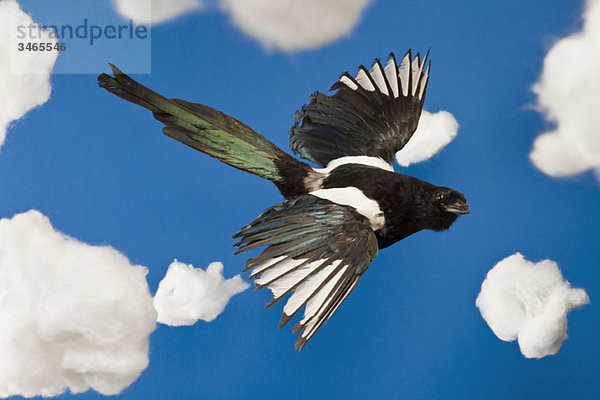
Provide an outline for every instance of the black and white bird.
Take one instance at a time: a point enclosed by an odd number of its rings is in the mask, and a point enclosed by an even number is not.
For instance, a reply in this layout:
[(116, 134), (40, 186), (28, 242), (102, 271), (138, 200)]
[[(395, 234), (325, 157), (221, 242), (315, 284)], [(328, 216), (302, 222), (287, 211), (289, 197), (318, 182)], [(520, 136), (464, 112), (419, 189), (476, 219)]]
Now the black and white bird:
[(311, 96), (309, 103), (296, 113), (295, 123), (290, 131), (290, 147), (293, 152), (321, 167), (315, 168), (294, 158), (238, 120), (207, 106), (176, 99), (168, 99), (143, 86), (111, 65), (114, 76), (102, 74), (98, 77), (99, 86), (118, 96), (152, 111), (155, 118), (165, 124), (163, 131), (166, 135), (239, 169), (265, 178), (273, 182), (285, 198), (284, 202), (268, 209), (233, 237), (240, 239), (236, 253), (260, 247), (267, 247), (260, 256), (247, 260), (246, 267), (258, 288), (268, 287), (274, 296), (267, 307), (288, 296), (279, 325), (283, 326), (304, 307), (304, 317), (294, 326), (293, 333), (301, 332), (295, 347), (300, 350), (350, 294), (380, 249), (387, 247), (412, 234), (425, 229), (439, 231), (448, 229), (459, 215), (469, 213), (470, 209), (463, 194), (450, 188), (436, 186), (413, 177), (394, 172), (393, 163), (395, 153), (403, 148), (416, 130), (425, 98), (430, 66), (426, 58), (412, 57), (410, 49), (400, 62), (391, 53), (384, 67), (377, 58), (370, 69), (360, 66), (355, 77), (345, 71), (331, 89), (336, 92), (330, 96), (317, 92)]

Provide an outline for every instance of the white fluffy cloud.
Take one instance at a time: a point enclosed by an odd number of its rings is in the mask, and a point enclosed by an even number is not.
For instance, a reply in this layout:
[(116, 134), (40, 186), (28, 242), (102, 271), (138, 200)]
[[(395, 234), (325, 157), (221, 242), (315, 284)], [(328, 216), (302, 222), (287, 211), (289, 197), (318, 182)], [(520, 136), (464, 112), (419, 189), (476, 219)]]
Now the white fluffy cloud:
[(429, 113), (423, 109), (419, 122), (418, 127), (410, 140), (403, 149), (396, 153), (396, 159), (399, 165), (406, 167), (410, 165), (430, 158), (437, 153), (454, 139), (457, 133), (459, 125), (453, 115), (446, 111), (440, 111), (436, 113)]
[(550, 50), (545, 58), (541, 78), (534, 86), (534, 90), (538, 97), (539, 106), (548, 120), (557, 126), (554, 130), (543, 134), (536, 138), (530, 157), (533, 163), (546, 174), (553, 176), (564, 176), (583, 172), (590, 169), (594, 170), (600, 180), (600, 73), (600, 14), (600, 0), (589, 0), (584, 15), (584, 24), (582, 30), (558, 41)]
[(35, 210), (0, 221), (0, 393), (0, 397), (19, 395), (29, 397), (37, 395), (50, 396), (58, 395), (68, 389), (75, 394), (91, 388), (103, 394), (116, 394), (134, 381), (148, 365), (148, 337), (155, 328), (156, 315), (146, 280), (146, 268), (131, 264), (125, 256), (110, 247), (91, 246), (78, 241), (55, 230), (46, 217)]
[(160, 283), (154, 299), (154, 305), (158, 313), (158, 322), (173, 326), (192, 325), (200, 319), (210, 322), (223, 312), (231, 297), (247, 289), (250, 285), (238, 275), (229, 279), (223, 279), (223, 264), (219, 262), (214, 262), (209, 265), (206, 271), (186, 264), (181, 263), (175, 260), (169, 267), (166, 275)]
[(481, 314), (497, 337), (505, 341), (513, 341), (517, 338), (522, 354), (528, 358), (539, 358), (557, 353), (567, 335), (566, 331), (567, 323), (566, 315), (571, 309), (588, 303), (589, 299), (585, 290), (571, 288), (569, 282), (565, 281), (556, 263), (550, 260), (545, 260), (535, 263), (525, 260), (521, 253), (516, 253), (499, 262), (488, 272), (476, 301)]
[[(371, 0), (326, 0), (219, 0), (220, 9), (231, 16), (232, 23), (246, 34), (270, 49), (274, 48), (290, 52), (315, 48), (339, 39), (349, 34), (359, 21), (362, 13)], [(192, 11), (202, 9), (204, 3), (200, 0), (112, 0), (116, 9), (123, 17), (132, 19), (136, 23), (160, 24)]]
[[(50, 74), (57, 57), (57, 52), (53, 51), (48, 52), (30, 51), (19, 52), (16, 45), (17, 25), (28, 26), (33, 23), (31, 17), (23, 12), (15, 0), (0, 0), (0, 7), (0, 142), (0, 148), (4, 142), (9, 123), (22, 117), (31, 109), (45, 103), (49, 98), (51, 91)], [(40, 38), (27, 39), (33, 43), (48, 42), (55, 43), (55, 39), (50, 38), (45, 31)]]
[(112, 0), (115, 8), (119, 14), (126, 18), (131, 19), (136, 23), (141, 24), (160, 24), (190, 12), (201, 9), (203, 3), (199, 0)]
[(315, 48), (334, 41), (348, 35), (359, 21), (363, 11), (371, 0), (275, 0), (220, 0), (220, 5), (222, 9), (230, 14), (233, 24), (251, 37), (257, 40), (267, 48), (275, 48), (287, 51), (294, 51)]

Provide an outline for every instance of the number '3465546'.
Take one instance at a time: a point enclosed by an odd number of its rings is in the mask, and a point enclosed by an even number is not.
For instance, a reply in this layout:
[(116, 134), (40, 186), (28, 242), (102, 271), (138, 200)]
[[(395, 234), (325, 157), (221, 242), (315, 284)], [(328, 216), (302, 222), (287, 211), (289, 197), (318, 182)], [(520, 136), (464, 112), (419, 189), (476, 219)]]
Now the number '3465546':
[(18, 51), (66, 51), (67, 47), (66, 48), (66, 43), (53, 43), (49, 42), (45, 43), (31, 42), (23, 43), (25, 42), (18, 42)]

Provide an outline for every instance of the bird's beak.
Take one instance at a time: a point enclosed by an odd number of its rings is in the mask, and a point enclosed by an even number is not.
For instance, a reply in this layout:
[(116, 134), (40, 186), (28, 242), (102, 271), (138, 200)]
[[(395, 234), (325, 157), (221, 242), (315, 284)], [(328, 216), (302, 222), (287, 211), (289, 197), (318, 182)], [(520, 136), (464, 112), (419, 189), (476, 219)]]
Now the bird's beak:
[(470, 212), (470, 207), (466, 202), (460, 201), (458, 201), (450, 205), (443, 205), (444, 211), (460, 215), (465, 214), (469, 214)]

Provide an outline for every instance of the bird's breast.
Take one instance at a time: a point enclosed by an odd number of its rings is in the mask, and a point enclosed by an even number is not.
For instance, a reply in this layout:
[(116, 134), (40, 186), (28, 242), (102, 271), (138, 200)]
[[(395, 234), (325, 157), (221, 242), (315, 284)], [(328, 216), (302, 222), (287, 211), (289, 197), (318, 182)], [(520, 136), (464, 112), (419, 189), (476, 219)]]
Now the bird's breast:
[(359, 156), (351, 156), (331, 161), (326, 168), (314, 170), (314, 178), (311, 182), (312, 186), (309, 189), (309, 194), (325, 199), (338, 204), (352, 207), (360, 214), (364, 216), (369, 220), (374, 231), (380, 231), (386, 226), (386, 217), (378, 193), (382, 190), (387, 190), (389, 186), (385, 182), (391, 173), (391, 166), (381, 159), (375, 157)]

